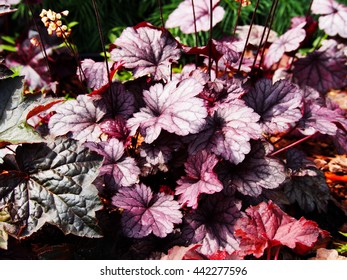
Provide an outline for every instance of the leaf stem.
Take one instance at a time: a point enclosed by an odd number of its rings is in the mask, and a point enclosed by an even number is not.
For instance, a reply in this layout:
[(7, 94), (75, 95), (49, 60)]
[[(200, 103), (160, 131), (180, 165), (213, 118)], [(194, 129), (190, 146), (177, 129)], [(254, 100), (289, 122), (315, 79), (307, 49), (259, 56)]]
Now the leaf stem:
[(270, 156), (274, 156), (291, 148), (311, 138), (317, 134), (318, 133), (313, 133), (315, 134), (309, 135), (303, 138), (298, 140), (291, 144), (276, 151), (270, 154)]
[(251, 32), (252, 28), (255, 18), (256, 13), (259, 5), (260, 0), (257, 0), (256, 4), (252, 17), (250, 24), (250, 27), (247, 36), (245, 44), (243, 50), (240, 60), (239, 66), (237, 72), (238, 73), (239, 73), (242, 65), (243, 60), (246, 50), (249, 39)]
[[(198, 47), (198, 35), (197, 31), (196, 18), (195, 7), (194, 0), (191, 0), (192, 4), (192, 9), (194, 22), (194, 26), (195, 42), (195, 47)], [(196, 54), (195, 56), (196, 68), (198, 64), (198, 54)]]
[(158, 0), (159, 9), (160, 15), (162, 26), (163, 29), (165, 25), (164, 23), (163, 12), (163, 11), (161, 3), (161, 0)]
[(209, 46), (209, 59), (208, 68), (209, 78), (211, 81), (211, 77), (212, 59), (212, 42), (213, 30), (212, 32), (213, 24), (213, 2), (214, 1), (210, 0), (210, 23), (209, 38), (208, 42)]
[(237, 16), (234, 28), (232, 37), (235, 37), (236, 31), (238, 24), (241, 12), (242, 6), (242, 0), (241, 2), (240, 0), (238, 9), (237, 14)]

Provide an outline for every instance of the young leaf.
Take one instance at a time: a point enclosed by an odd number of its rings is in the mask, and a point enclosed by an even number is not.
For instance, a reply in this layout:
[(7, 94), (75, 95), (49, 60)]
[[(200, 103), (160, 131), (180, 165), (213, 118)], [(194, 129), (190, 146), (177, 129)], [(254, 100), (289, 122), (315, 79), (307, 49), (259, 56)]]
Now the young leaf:
[(188, 236), (192, 234), (192, 238), (191, 242), (202, 244), (201, 248), (198, 249), (205, 255), (211, 255), (220, 250), (225, 250), (230, 254), (239, 249), (239, 244), (234, 235), (234, 224), (241, 215), (240, 210), (241, 206), (241, 202), (230, 196), (222, 192), (221, 192), (206, 196), (205, 200), (200, 204), (198, 209), (195, 210), (186, 216), (185, 226), (183, 231)]
[(312, 14), (320, 14), (319, 21), (319, 28), (323, 30), (330, 36), (334, 36), (338, 35), (344, 38), (347, 38), (347, 7), (333, 0), (314, 0), (311, 7)]
[(167, 132), (174, 133), (181, 136), (187, 135), (190, 133), (197, 133), (204, 124), (207, 112), (202, 100), (196, 97), (201, 92), (203, 87), (199, 82), (192, 78), (181, 81), (183, 82), (173, 81), (169, 82), (164, 86), (158, 83), (151, 87), (148, 91), (144, 91), (144, 100), (146, 104), (146, 108), (141, 108), (140, 112), (135, 113), (133, 117), (128, 120), (128, 126), (131, 130), (133, 136), (135, 132), (139, 127), (141, 133), (145, 138), (145, 143), (152, 143), (159, 135), (162, 129), (166, 130)]
[[(164, 27), (169, 28), (179, 27), (183, 33), (187, 34), (194, 33), (195, 29), (194, 24), (196, 25), (197, 32), (202, 31), (208, 31), (210, 28), (210, 19), (211, 15), (210, 2), (209, 0), (203, 0), (195, 1), (194, 4), (195, 17), (194, 19), (192, 0), (185, 0), (179, 4), (179, 5), (169, 16)], [(225, 11), (221, 6), (217, 6), (220, 0), (213, 0), (212, 3), (212, 22), (214, 26), (222, 20), (224, 16)]]
[(256, 197), (260, 195), (263, 189), (273, 189), (278, 188), (285, 179), (284, 167), (279, 160), (265, 156), (267, 153), (265, 144), (260, 141), (253, 141), (251, 151), (241, 163), (236, 166), (231, 164), (222, 165), (219, 170), (219, 173), (223, 179), (224, 186), (232, 190), (237, 190), (243, 194)]
[(133, 69), (135, 79), (136, 78), (147, 75), (151, 75), (155, 80), (168, 79), (170, 75), (170, 66), (172, 62), (176, 62), (180, 57), (180, 51), (178, 47), (178, 44), (172, 36), (165, 30), (159, 30), (145, 26), (147, 27), (131, 28), (129, 27), (124, 30), (120, 37), (116, 39), (115, 44), (118, 47), (111, 51), (111, 59), (118, 62), (124, 62), (124, 68)]
[(116, 186), (130, 186), (136, 183), (138, 179), (140, 173), (140, 169), (138, 168), (134, 159), (129, 157), (123, 157), (124, 151), (124, 144), (114, 137), (108, 141), (102, 142), (97, 143), (89, 142), (85, 144), (89, 149), (98, 153), (104, 157), (104, 161), (103, 165), (100, 169), (100, 175), (112, 175)]
[(201, 132), (191, 137), (192, 138), (189, 147), (189, 152), (193, 154), (202, 149), (210, 149), (214, 153), (221, 156), (225, 159), (237, 164), (243, 161), (245, 157), (251, 150), (250, 139), (258, 139), (261, 135), (261, 130), (258, 122), (260, 116), (251, 109), (238, 99), (239, 102), (230, 103), (225, 106), (217, 108), (213, 116), (207, 118), (207, 123)]
[(235, 225), (235, 236), (240, 237), (241, 238), (240, 245), (240, 254), (244, 255), (244, 256), (252, 254), (257, 258), (261, 257), (266, 249), (269, 250), (273, 247), (282, 245), (294, 249), (306, 248), (308, 250), (314, 246), (322, 232), (314, 221), (310, 221), (303, 218), (297, 220), (284, 212), (276, 205), (269, 201), (268, 204), (263, 202), (256, 206), (252, 206), (247, 209), (246, 212), (248, 216), (240, 218)]
[(16, 154), (15, 158), (18, 169), (9, 170), (0, 174), (0, 208), (8, 207), (11, 219), (8, 223), (14, 225), (16, 230), (10, 233), (19, 239), (30, 235), (40, 229), (46, 222), (57, 226), (66, 234), (72, 233), (79, 236), (94, 237), (100, 237), (100, 230), (94, 217), (101, 204), (97, 195), (97, 191), (92, 183), (98, 174), (98, 170), (102, 163), (102, 158), (82, 147), (72, 139), (57, 138), (55, 142), (44, 144), (24, 144), (16, 149)]
[(176, 195), (180, 195), (178, 202), (194, 209), (196, 209), (198, 205), (198, 198), (201, 193), (211, 194), (223, 190), (223, 185), (219, 180), (216, 174), (213, 170), (218, 161), (216, 156), (208, 153), (204, 150), (189, 158), (185, 164), (185, 170), (187, 175), (180, 178), (177, 182), (178, 186), (175, 192)]
[(273, 134), (286, 131), (292, 125), (302, 117), (301, 110), (303, 93), (296, 85), (284, 80), (277, 81), (276, 83), (272, 84), (271, 80), (265, 79), (259, 80), (252, 89), (246, 94), (243, 97), (247, 105), (254, 109), (254, 111), (260, 115), (260, 122), (263, 132)]
[(49, 126), (50, 132), (53, 136), (59, 136), (67, 134), (68, 132), (72, 132), (72, 138), (82, 142), (89, 141), (93, 141), (98, 142), (98, 139), (102, 132), (99, 123), (102, 118), (105, 114), (105, 108), (98, 107), (89, 96), (83, 95), (79, 95), (76, 100), (69, 100), (56, 105), (55, 109), (56, 113), (50, 118), (48, 126)]
[(41, 100), (38, 95), (25, 97), (23, 95), (23, 77), (16, 77), (14, 78), (9, 78), (0, 80), (1, 95), (0, 96), (0, 142), (6, 142), (14, 144), (23, 143), (34, 143), (43, 142), (44, 140), (35, 130), (26, 123), (26, 116), (34, 107), (51, 100), (52, 99)]
[(182, 222), (182, 214), (179, 210), (179, 204), (174, 200), (172, 195), (167, 195), (163, 193), (155, 194), (151, 191), (151, 189), (143, 184), (142, 184), (131, 187), (125, 187), (120, 189), (118, 194), (112, 198), (112, 204), (117, 207), (122, 208), (124, 211), (121, 218), (124, 233), (129, 237), (140, 238), (144, 237), (152, 233), (159, 237), (164, 237), (173, 231), (174, 225)]

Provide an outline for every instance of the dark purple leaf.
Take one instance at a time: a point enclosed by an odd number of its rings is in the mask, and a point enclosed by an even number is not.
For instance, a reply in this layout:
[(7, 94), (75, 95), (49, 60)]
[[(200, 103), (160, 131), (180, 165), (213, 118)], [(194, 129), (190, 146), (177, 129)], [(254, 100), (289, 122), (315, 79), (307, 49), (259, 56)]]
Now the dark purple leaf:
[(247, 105), (254, 109), (254, 111), (260, 115), (260, 122), (263, 132), (273, 134), (286, 131), (288, 129), (303, 116), (301, 112), (303, 93), (299, 88), (293, 84), (284, 80), (277, 81), (276, 83), (272, 84), (271, 80), (266, 79), (262, 79), (255, 84), (255, 87), (251, 88), (249, 92), (245, 95), (243, 97)]
[(240, 163), (251, 150), (250, 143), (250, 139), (258, 139), (261, 135), (261, 130), (259, 125), (257, 122), (259, 119), (259, 115), (255, 113), (252, 109), (246, 106), (241, 102), (242, 101), (228, 104), (224, 107), (217, 108), (213, 116), (207, 118), (207, 123), (200, 133), (193, 136), (189, 148), (190, 153), (195, 153), (200, 150), (205, 149), (211, 149), (212, 152), (236, 164)]
[(102, 163), (102, 158), (86, 149), (73, 140), (58, 138), (54, 142), (46, 144), (24, 144), (16, 149), (15, 163), (19, 167), (0, 174), (0, 209), (8, 208), (11, 218), (9, 223), (15, 226), (14, 231), (9, 233), (17, 238), (24, 238), (39, 230), (46, 222), (57, 226), (66, 234), (70, 233), (85, 237), (100, 237), (100, 231), (95, 218), (95, 211), (99, 210), (101, 205), (95, 188), (92, 183), (98, 174), (98, 170)]
[(167, 133), (162, 133), (152, 144), (142, 143), (140, 147), (140, 156), (146, 160), (146, 165), (154, 168), (157, 167), (163, 171), (168, 171), (167, 163), (172, 159), (172, 155), (174, 151), (178, 150), (181, 145), (180, 141), (174, 135)]
[(213, 154), (209, 154), (203, 150), (195, 155), (190, 157), (185, 164), (186, 176), (181, 177), (177, 182), (178, 186), (176, 188), (175, 194), (180, 196), (178, 202), (194, 209), (198, 208), (198, 199), (201, 193), (212, 194), (216, 192), (220, 192), (223, 188), (222, 184), (219, 180), (216, 174), (213, 170), (218, 161), (217, 157)]
[[(208, 31), (210, 28), (210, 19), (211, 15), (210, 2), (209, 0), (200, 0), (194, 2), (195, 18), (194, 20), (192, 1), (190, 0), (185, 0), (179, 4), (179, 5), (169, 16), (168, 20), (166, 22), (165, 27), (170, 28), (179, 27), (182, 32), (186, 34), (195, 33), (194, 22), (195, 21), (197, 32), (202, 31)], [(212, 21), (214, 26), (222, 20), (224, 16), (225, 11), (222, 7), (218, 6), (219, 0), (213, 0), (212, 3)]]
[(72, 137), (75, 139), (83, 142), (88, 141), (92, 141), (99, 142), (99, 137), (102, 133), (99, 123), (105, 114), (105, 110), (95, 105), (91, 97), (84, 95), (79, 95), (76, 100), (68, 100), (63, 103), (60, 103), (55, 106), (56, 113), (50, 118), (49, 123), (50, 134), (54, 136), (66, 135), (68, 132), (72, 132)]
[(313, 88), (324, 94), (330, 89), (340, 88), (346, 85), (347, 66), (346, 65), (346, 57), (343, 52), (338, 50), (336, 46), (333, 46), (332, 48), (321, 51), (319, 50), (308, 53), (306, 57), (301, 58), (294, 62), (293, 76), (293, 80), (301, 86), (308, 86)]
[(305, 39), (306, 35), (306, 31), (302, 28), (302, 24), (297, 27), (289, 30), (282, 35), (272, 43), (267, 52), (264, 60), (264, 64), (268, 69), (274, 64), (280, 61), (284, 53), (296, 50), (299, 48), (301, 42)]
[(311, 7), (312, 14), (320, 14), (319, 21), (319, 28), (323, 30), (330, 36), (334, 36), (338, 35), (344, 38), (347, 38), (347, 7), (344, 5), (337, 2), (333, 0), (314, 0)]
[(81, 63), (81, 67), (84, 74), (81, 77), (79, 69), (78, 71), (77, 69), (77, 74), (82, 81), (85, 77), (86, 78), (87, 86), (92, 89), (100, 89), (100, 88), (108, 83), (108, 80), (106, 64), (103, 62), (95, 62), (94, 60), (90, 59), (84, 59)]
[(131, 187), (125, 187), (120, 189), (118, 194), (112, 198), (113, 205), (124, 210), (122, 214), (122, 224), (124, 233), (129, 237), (140, 238), (144, 237), (152, 233), (159, 237), (163, 237), (172, 232), (175, 224), (181, 223), (182, 219), (182, 214), (179, 210), (179, 204), (174, 200), (172, 195), (167, 195), (163, 193), (155, 194), (151, 191), (151, 189), (143, 184), (142, 184)]
[(89, 149), (98, 153), (104, 157), (104, 161), (103, 165), (100, 169), (100, 175), (112, 175), (116, 185), (119, 186), (130, 186), (134, 184), (138, 181), (138, 177), (140, 173), (140, 169), (138, 168), (134, 159), (129, 157), (123, 157), (124, 151), (124, 144), (114, 137), (108, 141), (102, 142), (97, 143), (89, 142), (85, 144)]
[(151, 87), (148, 91), (144, 91), (144, 100), (146, 104), (146, 108), (141, 108), (140, 112), (135, 113), (133, 118), (128, 120), (128, 125), (131, 129), (131, 135), (134, 135), (135, 131), (139, 128), (141, 133), (145, 138), (145, 143), (152, 143), (159, 135), (162, 129), (166, 130), (167, 132), (174, 133), (181, 136), (187, 135), (190, 133), (196, 133), (201, 129), (205, 122), (205, 117), (207, 116), (207, 112), (202, 100), (196, 97), (202, 90), (203, 86), (197, 81), (191, 78), (181, 82), (175, 81), (169, 82), (164, 86), (158, 83)]
[(344, 130), (340, 129), (338, 129), (336, 134), (334, 138), (334, 142), (338, 150), (338, 153), (343, 154), (347, 154), (347, 144), (346, 146), (347, 140), (347, 134)]
[(232, 189), (230, 191), (237, 190), (243, 194), (256, 197), (260, 195), (263, 189), (273, 189), (278, 188), (285, 179), (285, 173), (283, 164), (278, 160), (273, 158), (267, 157), (267, 153), (265, 144), (259, 141), (254, 141), (252, 144), (252, 150), (239, 165), (226, 164), (220, 167), (219, 172), (225, 187)]
[(200, 252), (206, 255), (211, 255), (220, 250), (225, 250), (230, 254), (239, 249), (239, 243), (234, 234), (234, 224), (241, 215), (240, 210), (241, 206), (241, 202), (237, 200), (233, 197), (221, 192), (206, 196), (204, 201), (200, 204), (199, 208), (186, 216), (186, 224), (183, 230), (185, 232), (189, 232), (187, 235), (193, 234), (191, 242), (201, 244), (203, 245), (199, 249)]
[[(40, 91), (43, 89), (49, 90), (55, 87), (51, 80), (50, 72), (48, 68), (47, 63), (43, 54), (40, 47), (33, 44), (30, 41), (34, 39), (40, 41), (38, 33), (34, 31), (29, 31), (28, 38), (21, 42), (17, 44), (17, 51), (6, 56), (6, 65), (12, 68), (19, 67), (20, 71), (19, 70), (20, 75), (25, 76), (26, 84), (30, 90), (35, 90)], [(45, 45), (47, 55), (50, 55), (52, 52), (52, 47)]]
[(235, 235), (241, 238), (240, 245), (240, 254), (244, 255), (244, 256), (252, 254), (257, 258), (261, 257), (266, 249), (270, 250), (273, 247), (283, 245), (293, 249), (312, 248), (314, 246), (322, 232), (316, 223), (302, 218), (298, 220), (288, 215), (277, 206), (270, 201), (268, 204), (263, 202), (256, 206), (252, 206), (247, 209), (246, 212), (248, 216), (240, 218), (235, 225)]
[[(128, 119), (135, 111), (135, 100), (134, 96), (131, 92), (127, 90), (123, 84), (116, 82), (112, 83), (112, 90), (108, 89), (106, 92), (102, 93), (101, 98), (97, 103), (99, 104), (101, 108), (106, 108), (106, 113), (104, 117), (106, 119), (113, 119), (119, 116), (123, 117), (124, 119)], [(94, 98), (100, 99), (100, 95), (92, 95), (93, 99)]]
[(171, 35), (167, 31), (154, 29), (149, 27), (131, 28), (130, 27), (125, 29), (119, 38), (115, 42), (118, 48), (113, 49), (111, 52), (111, 58), (115, 61), (120, 62), (124, 61), (124, 68), (133, 69), (135, 79), (136, 78), (147, 75), (151, 75), (155, 80), (168, 79), (170, 75), (170, 66), (172, 62), (176, 62), (180, 57), (180, 51), (178, 47), (178, 44)]

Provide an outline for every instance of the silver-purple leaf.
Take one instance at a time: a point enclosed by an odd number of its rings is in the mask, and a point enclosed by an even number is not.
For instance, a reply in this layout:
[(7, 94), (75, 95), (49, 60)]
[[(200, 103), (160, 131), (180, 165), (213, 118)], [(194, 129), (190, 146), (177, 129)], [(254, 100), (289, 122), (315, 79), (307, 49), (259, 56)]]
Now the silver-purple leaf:
[(130, 186), (134, 184), (138, 181), (138, 177), (140, 173), (140, 170), (136, 164), (135, 160), (130, 157), (123, 157), (124, 153), (124, 144), (114, 137), (108, 141), (105, 141), (97, 143), (89, 142), (85, 144), (88, 148), (98, 153), (104, 157), (104, 161), (103, 165), (100, 169), (100, 175), (112, 175), (115, 183), (118, 186)]
[(180, 207), (177, 201), (173, 200), (173, 196), (162, 193), (157, 194), (153, 194), (152, 190), (144, 184), (121, 188), (118, 193), (112, 199), (112, 204), (124, 210), (121, 219), (123, 232), (129, 237), (140, 238), (144, 237), (152, 233), (159, 237), (164, 237), (173, 231), (175, 224), (180, 224), (182, 220), (182, 214), (179, 209)]
[(60, 103), (55, 106), (56, 113), (51, 117), (48, 124), (51, 135), (56, 136), (64, 135), (71, 131), (72, 135), (72, 138), (83, 142), (88, 141), (92, 141), (96, 142), (100, 141), (99, 137), (102, 133), (99, 123), (105, 114), (105, 109), (95, 105), (91, 97), (84, 95), (80, 95), (74, 100), (68, 100), (63, 103)]
[(142, 76), (151, 75), (155, 80), (168, 79), (170, 75), (170, 65), (175, 62), (180, 58), (180, 51), (178, 47), (178, 44), (170, 34), (165, 30), (158, 30), (147, 26), (136, 28), (129, 27), (124, 30), (120, 37), (116, 39), (115, 44), (118, 47), (111, 51), (111, 59), (118, 62), (124, 62), (124, 68), (133, 69), (134, 77), (137, 78)]
[(263, 132), (273, 134), (280, 132), (284, 132), (297, 122), (302, 116), (301, 110), (302, 104), (303, 93), (296, 85), (284, 80), (277, 81), (276, 83), (272, 84), (271, 80), (263, 79), (256, 83), (254, 87), (245, 95), (243, 97), (247, 105), (254, 109), (254, 111), (260, 115), (260, 122)]
[[(211, 8), (209, 0), (200, 0), (194, 2), (194, 6), (195, 18), (193, 12), (193, 2), (190, 0), (183, 0), (179, 5), (169, 16), (164, 27), (169, 28), (179, 27), (182, 32), (186, 34), (195, 33), (195, 24), (196, 26), (197, 32), (202, 31), (208, 31), (210, 28), (210, 20), (212, 14), (212, 25), (214, 26), (223, 19), (225, 11), (222, 7), (217, 4), (221, 1), (219, 0), (213, 0)], [(211, 9), (212, 7), (212, 13), (211, 15)]]
[(210, 149), (214, 153), (221, 156), (225, 159), (237, 164), (243, 161), (245, 157), (251, 150), (250, 141), (252, 139), (258, 139), (261, 135), (261, 129), (258, 123), (259, 115), (254, 112), (252, 108), (246, 106), (242, 101), (228, 104), (226, 106), (217, 108), (213, 116), (208, 118), (206, 125), (199, 134), (193, 136), (189, 148), (189, 152), (193, 154), (202, 149)]
[(245, 195), (256, 197), (260, 195), (263, 189), (274, 189), (279, 187), (282, 182), (286, 179), (284, 165), (278, 160), (267, 156), (267, 147), (260, 141), (252, 141), (252, 150), (246, 157), (244, 161), (236, 166), (231, 164), (226, 164), (218, 170), (226, 188), (230, 188), (232, 193), (235, 189)]
[(319, 28), (323, 30), (330, 36), (334, 36), (339, 35), (344, 38), (347, 38), (347, 7), (344, 5), (337, 2), (333, 0), (314, 0), (312, 3), (311, 10), (313, 14), (320, 14), (319, 21)]
[(186, 216), (185, 222), (185, 226), (183, 229), (183, 233), (187, 232), (186, 236), (192, 235), (192, 240), (188, 240), (194, 243), (198, 243), (203, 245), (198, 249), (205, 255), (211, 255), (219, 251), (224, 251), (225, 250), (230, 254), (239, 249), (239, 243), (237, 239), (234, 235), (234, 226), (237, 220), (241, 215), (240, 211), (241, 207), (241, 201), (236, 200), (234, 197), (227, 195), (222, 192), (208, 195), (198, 208)]
[(81, 61), (81, 66), (83, 73), (83, 75), (81, 75), (81, 71), (77, 70), (77, 74), (82, 81), (85, 77), (86, 78), (87, 86), (92, 89), (100, 89), (100, 88), (108, 83), (108, 77), (106, 65), (104, 62), (95, 62), (94, 60), (90, 59), (85, 59)]
[(198, 199), (201, 193), (211, 194), (219, 192), (223, 189), (223, 185), (219, 180), (216, 173), (213, 170), (218, 161), (217, 157), (213, 154), (210, 154), (204, 150), (189, 158), (185, 164), (186, 176), (181, 177), (177, 182), (178, 186), (176, 188), (175, 194), (180, 196), (178, 202), (194, 209), (198, 208)]
[(128, 126), (131, 130), (133, 136), (135, 132), (139, 127), (141, 133), (145, 138), (145, 143), (152, 143), (159, 135), (162, 129), (181, 136), (187, 135), (190, 133), (197, 133), (201, 129), (205, 122), (205, 118), (208, 112), (204, 106), (203, 100), (196, 97), (202, 90), (203, 86), (197, 81), (191, 78), (180, 82), (176, 81), (169, 82), (164, 86), (158, 83), (151, 87), (148, 91), (144, 91), (144, 100), (147, 106), (140, 109), (140, 112), (135, 113), (133, 117), (128, 120)]

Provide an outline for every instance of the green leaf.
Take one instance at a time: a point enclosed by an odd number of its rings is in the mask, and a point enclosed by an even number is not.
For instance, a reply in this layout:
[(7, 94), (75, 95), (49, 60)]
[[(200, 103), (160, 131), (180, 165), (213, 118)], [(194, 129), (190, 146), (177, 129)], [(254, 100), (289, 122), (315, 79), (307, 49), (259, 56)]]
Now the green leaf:
[(7, 232), (17, 238), (23, 238), (30, 235), (40, 229), (46, 222), (58, 227), (66, 234), (73, 234), (88, 237), (102, 237), (94, 213), (102, 207), (97, 190), (92, 183), (98, 175), (102, 162), (102, 157), (82, 146), (77, 142), (71, 139), (57, 138), (54, 143), (24, 144), (16, 149), (15, 164), (19, 168), (6, 171), (0, 174), (0, 209), (8, 207), (11, 218), (7, 223), (14, 227), (6, 227)]
[(0, 98), (0, 142), (6, 142), (14, 144), (25, 143), (34, 143), (43, 142), (44, 140), (35, 130), (26, 123), (26, 116), (30, 110), (44, 102), (51, 101), (50, 99), (44, 100), (45, 101), (40, 100), (40, 96), (29, 96), (25, 98), (22, 93), (23, 91), (23, 77), (14, 77), (0, 80), (0, 87), (1, 91)]

